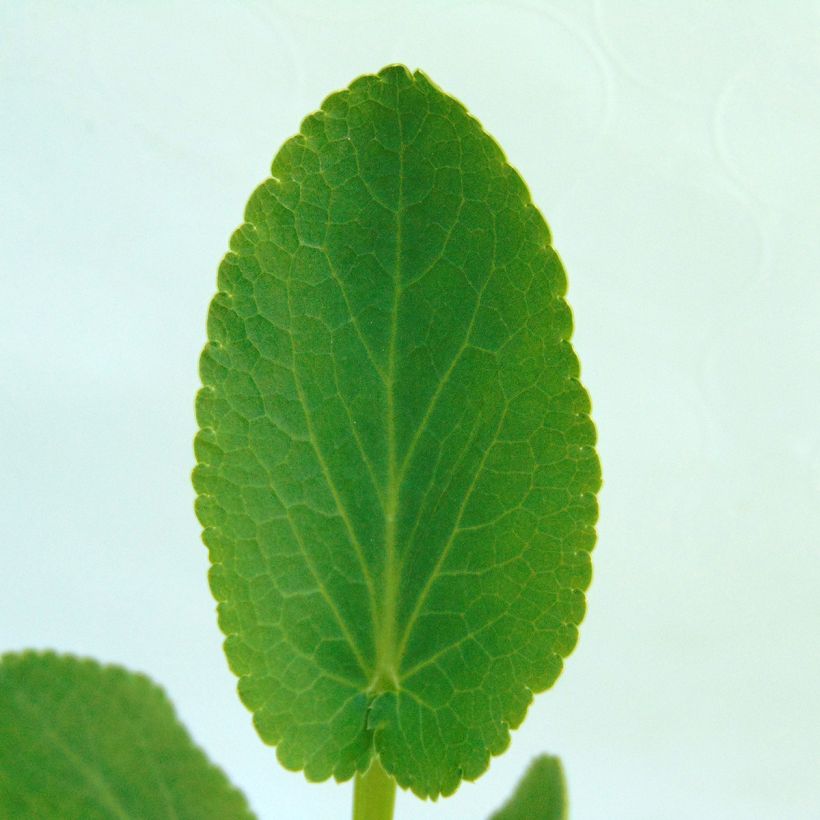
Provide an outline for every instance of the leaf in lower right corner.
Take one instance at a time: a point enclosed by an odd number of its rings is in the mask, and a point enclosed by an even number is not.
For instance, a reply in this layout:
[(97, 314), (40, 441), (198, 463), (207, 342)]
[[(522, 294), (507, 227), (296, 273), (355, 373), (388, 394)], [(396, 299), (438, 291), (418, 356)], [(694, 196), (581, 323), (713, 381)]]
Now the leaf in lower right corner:
[(92, 661), (50, 653), (5, 654), (0, 661), (0, 818), (60, 818), (64, 820), (128, 820), (133, 817), (154, 820), (253, 820), (245, 798), (194, 744), (163, 691), (144, 676)]
[(491, 816), (490, 820), (564, 820), (567, 816), (567, 803), (566, 786), (562, 766), (558, 758), (545, 755), (534, 760), (518, 785), (513, 795), (501, 809)]

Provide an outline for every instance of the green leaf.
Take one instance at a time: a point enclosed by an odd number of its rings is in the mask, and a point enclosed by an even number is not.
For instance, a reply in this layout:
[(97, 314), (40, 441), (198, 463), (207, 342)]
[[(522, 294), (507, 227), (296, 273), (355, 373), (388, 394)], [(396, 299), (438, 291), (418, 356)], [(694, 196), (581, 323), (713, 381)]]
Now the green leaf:
[(590, 569), (600, 476), (589, 404), (569, 338), (572, 326), (564, 273), (544, 222), (521, 179), (474, 118), (421, 73), (393, 65), (329, 97), (275, 156), (271, 176), (253, 193), (222, 265), (208, 320), (209, 341), (202, 355), (194, 480), (228, 660), (262, 739), (276, 746), (281, 763), (316, 780), (365, 772), (374, 753), (398, 783), (424, 797), (452, 793), (462, 778), (475, 779), (509, 743), (509, 729), (521, 723), (533, 695), (553, 684), (576, 641)]
[(29, 653), (4, 655), (0, 664), (0, 816), (11, 818), (123, 818), (168, 818), (198, 820), (230, 820), (253, 817), (243, 796), (205, 756), (178, 721), (165, 694), (146, 677), (120, 668), (51, 653)]
[(543, 755), (534, 760), (519, 783), (512, 797), (500, 810), (493, 814), (490, 820), (565, 820), (567, 816), (567, 806), (566, 785), (561, 762), (557, 757)]

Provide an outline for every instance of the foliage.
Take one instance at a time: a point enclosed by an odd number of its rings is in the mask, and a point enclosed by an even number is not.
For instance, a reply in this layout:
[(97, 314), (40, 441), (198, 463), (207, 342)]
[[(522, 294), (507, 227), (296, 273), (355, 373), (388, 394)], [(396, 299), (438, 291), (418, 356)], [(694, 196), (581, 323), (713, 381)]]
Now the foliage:
[(0, 664), (0, 816), (10, 818), (137, 818), (192, 820), (236, 820), (253, 817), (244, 798), (194, 743), (177, 718), (165, 693), (147, 678), (115, 666), (102, 666), (94, 661), (49, 653), (28, 652), (4, 655)]
[(533, 694), (552, 685), (576, 641), (590, 569), (600, 477), (588, 400), (569, 340), (572, 324), (564, 296), (567, 281), (545, 225), (520, 178), (474, 118), (421, 73), (391, 66), (329, 97), (274, 158), (271, 177), (254, 192), (219, 272), (201, 364), (195, 485), (227, 656), (262, 739), (276, 745), (281, 762), (315, 780), (363, 773), (377, 754), (386, 772), (421, 796), (449, 795), (463, 778), (475, 779), (509, 743), (509, 729), (521, 723)]
[(489, 820), (567, 820), (566, 786), (562, 767), (558, 758), (545, 755), (536, 759), (528, 769), (510, 800), (497, 812)]

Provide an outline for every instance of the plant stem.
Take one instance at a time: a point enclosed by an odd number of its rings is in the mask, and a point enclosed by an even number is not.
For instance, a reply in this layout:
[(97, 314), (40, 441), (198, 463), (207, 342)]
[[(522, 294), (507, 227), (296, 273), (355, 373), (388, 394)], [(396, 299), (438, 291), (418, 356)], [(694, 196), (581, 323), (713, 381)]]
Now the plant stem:
[(359, 774), (355, 776), (353, 807), (353, 820), (392, 820), (394, 808), (396, 788), (396, 783), (393, 777), (385, 772), (378, 758), (374, 758), (370, 767), (364, 775)]

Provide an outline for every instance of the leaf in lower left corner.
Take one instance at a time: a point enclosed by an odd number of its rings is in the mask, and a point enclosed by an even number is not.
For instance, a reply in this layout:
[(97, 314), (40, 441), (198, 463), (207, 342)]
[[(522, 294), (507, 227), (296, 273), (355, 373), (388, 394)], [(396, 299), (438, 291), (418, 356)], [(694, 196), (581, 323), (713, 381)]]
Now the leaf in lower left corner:
[(154, 820), (243, 820), (254, 817), (244, 797), (229, 781), (222, 771), (210, 762), (179, 721), (165, 693), (145, 676), (93, 661), (47, 653), (6, 654), (0, 661), (0, 817), (30, 817), (75, 820), (150, 818)]

